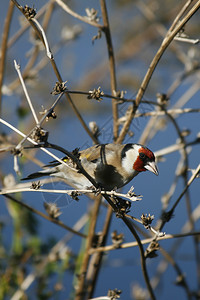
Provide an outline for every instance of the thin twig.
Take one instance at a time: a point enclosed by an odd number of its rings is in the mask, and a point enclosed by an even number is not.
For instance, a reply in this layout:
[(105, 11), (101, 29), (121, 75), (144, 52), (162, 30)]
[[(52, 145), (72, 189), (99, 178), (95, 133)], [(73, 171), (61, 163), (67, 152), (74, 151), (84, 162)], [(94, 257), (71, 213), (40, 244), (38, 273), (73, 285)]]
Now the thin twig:
[(185, 144), (185, 145), (181, 143), (177, 144), (174, 144), (166, 147), (160, 150), (155, 151), (154, 153), (156, 157), (163, 156), (174, 152), (177, 151), (181, 150), (183, 147), (187, 147), (186, 148), (200, 143), (200, 137), (198, 137), (193, 141)]
[(102, 25), (97, 23), (97, 22), (89, 20), (88, 18), (84, 16), (84, 17), (78, 14), (71, 9), (69, 7), (67, 4), (60, 0), (54, 0), (61, 8), (69, 14), (77, 19), (81, 20), (81, 21), (86, 23), (92, 26), (96, 27), (100, 29), (104, 28), (103, 27)]
[(24, 93), (30, 108), (36, 123), (36, 124), (38, 123), (38, 119), (34, 108), (33, 107), (32, 103), (27, 90), (20, 70), (20, 66), (21, 65), (17, 64), (16, 60), (14, 60), (14, 65), (19, 77)]
[(53, 110), (60, 100), (63, 95), (63, 91), (54, 102), (50, 108), (46, 111), (41, 119), (37, 122), (36, 126), (32, 128), (28, 134), (23, 138), (15, 148), (15, 149), (19, 149), (21, 148), (23, 144), (34, 131), (35, 129), (40, 127), (48, 115), (49, 116), (53, 111)]
[[(170, 239), (181, 238), (192, 236), (198, 236), (200, 235), (200, 231), (196, 231), (194, 232), (188, 232), (177, 234), (167, 234), (163, 236), (159, 237), (157, 237), (157, 241), (162, 241)], [(107, 252), (112, 250), (116, 250), (116, 246), (115, 244), (111, 244), (113, 245), (108, 245), (103, 247), (93, 248), (90, 249), (89, 252), (91, 254), (98, 252)], [(128, 248), (137, 247), (139, 243), (135, 242), (128, 242), (130, 243), (126, 243), (120, 244), (118, 248), (117, 249), (124, 249)], [(152, 240), (152, 238), (146, 238), (148, 239), (141, 240), (141, 242), (144, 246), (144, 244), (149, 244)]]
[[(3, 194), (15, 193), (20, 192), (37, 192), (48, 193), (63, 194), (67, 194), (70, 196), (72, 196), (76, 194), (80, 195), (81, 194), (94, 194), (98, 192), (94, 190), (85, 189), (75, 190), (67, 190), (45, 189), (41, 188), (37, 189), (32, 188), (31, 184), (30, 187), (21, 187), (17, 188), (17, 186), (12, 188), (6, 189), (8, 188), (4, 188), (0, 190), (0, 195)], [(99, 191), (100, 194), (103, 195), (115, 196), (124, 198), (129, 200), (130, 201), (139, 201), (141, 200), (140, 196), (130, 196), (127, 194), (118, 193), (115, 191)]]
[[(195, 64), (192, 68), (188, 70), (186, 69), (181, 76), (176, 79), (172, 84), (168, 90), (166, 95), (169, 100), (173, 94), (177, 89), (182, 82), (190, 76), (194, 74), (194, 73), (199, 71), (200, 67), (200, 64)], [(197, 87), (196, 86), (197, 83), (195, 82), (192, 86), (193, 90), (198, 91)], [(175, 104), (173, 108), (176, 108), (181, 107)], [(199, 85), (199, 81), (197, 80), (198, 81), (198, 85)], [(179, 100), (178, 103), (180, 103)]]
[[(180, 195), (179, 196), (172, 207), (170, 211), (173, 213), (176, 207), (184, 195), (187, 191), (190, 186), (197, 176), (200, 171), (200, 164), (199, 164), (194, 172), (190, 178), (187, 184)], [(160, 229), (162, 229), (164, 225), (167, 222), (163, 221), (163, 223)]]
[(194, 1), (192, 0), (187, 0), (185, 4), (181, 9), (174, 20), (169, 30), (169, 31), (173, 31), (175, 27), (178, 23), (178, 21), (179, 23), (182, 16), (183, 16), (189, 7), (192, 2)]
[(40, 31), (42, 35), (43, 41), (44, 39), (44, 43), (46, 50), (47, 57), (51, 60), (52, 58), (53, 60), (53, 55), (50, 49), (47, 38), (45, 32), (40, 24), (37, 19), (32, 18), (32, 20), (36, 25)]
[(176, 108), (172, 109), (169, 109), (165, 111), (154, 111), (142, 113), (137, 113), (135, 116), (135, 118), (151, 116), (161, 116), (166, 115), (166, 112), (167, 112), (168, 115), (184, 114), (187, 113), (198, 113), (200, 112), (200, 108), (182, 108), (184, 109)]
[[(31, 24), (27, 22), (25, 23), (24, 23), (20, 29), (14, 34), (13, 35), (8, 41), (8, 48), (12, 47), (19, 38), (29, 29), (30, 25)], [(46, 2), (42, 8), (38, 11), (36, 16), (34, 17), (37, 19), (38, 19), (48, 10), (48, 6), (52, 4), (48, 2), (47, 3)]]
[(199, 43), (200, 41), (199, 39), (197, 39), (185, 38), (180, 36), (176, 36), (174, 39), (174, 40), (187, 43), (195, 45)]

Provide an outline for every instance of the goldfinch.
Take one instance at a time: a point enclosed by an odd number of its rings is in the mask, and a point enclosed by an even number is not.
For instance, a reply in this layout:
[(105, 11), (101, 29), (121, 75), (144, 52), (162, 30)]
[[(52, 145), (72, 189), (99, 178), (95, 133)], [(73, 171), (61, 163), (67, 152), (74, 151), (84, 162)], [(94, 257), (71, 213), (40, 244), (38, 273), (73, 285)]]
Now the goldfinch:
[[(158, 169), (155, 162), (155, 157), (152, 151), (146, 147), (138, 144), (127, 144), (123, 145), (119, 144), (98, 144), (84, 150), (77, 151), (76, 156), (80, 161), (83, 167), (88, 174), (95, 179), (100, 188), (107, 190), (115, 190), (125, 185), (141, 172), (149, 170), (158, 176)], [(44, 176), (54, 176), (59, 177), (65, 180), (67, 184), (77, 189), (86, 189), (91, 188), (92, 184), (83, 174), (81, 174), (76, 165), (70, 158), (64, 156), (63, 161), (68, 165), (65, 165), (55, 161), (44, 167), (44, 170), (31, 174), (22, 180), (33, 179)]]

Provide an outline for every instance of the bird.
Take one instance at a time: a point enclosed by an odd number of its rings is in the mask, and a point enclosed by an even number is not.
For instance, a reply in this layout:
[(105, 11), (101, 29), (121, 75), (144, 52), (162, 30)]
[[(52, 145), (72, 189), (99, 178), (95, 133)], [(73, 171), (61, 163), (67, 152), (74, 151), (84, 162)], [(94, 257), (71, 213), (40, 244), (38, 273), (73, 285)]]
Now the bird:
[[(155, 156), (153, 152), (145, 146), (133, 143), (125, 144), (117, 144), (112, 143), (108, 144), (98, 144), (83, 150), (76, 149), (72, 152), (78, 159), (84, 169), (96, 182), (99, 188), (110, 191), (119, 189), (131, 181), (136, 176), (140, 173), (148, 170), (156, 175), (159, 174), (155, 160)], [(84, 189), (91, 189), (92, 183), (80, 171), (75, 162), (70, 157), (66, 156), (61, 159), (66, 163), (64, 164), (57, 161), (54, 161), (43, 167), (43, 170), (33, 173), (22, 179), (23, 180), (34, 179), (45, 176), (53, 176), (65, 179), (67, 184), (79, 190)]]

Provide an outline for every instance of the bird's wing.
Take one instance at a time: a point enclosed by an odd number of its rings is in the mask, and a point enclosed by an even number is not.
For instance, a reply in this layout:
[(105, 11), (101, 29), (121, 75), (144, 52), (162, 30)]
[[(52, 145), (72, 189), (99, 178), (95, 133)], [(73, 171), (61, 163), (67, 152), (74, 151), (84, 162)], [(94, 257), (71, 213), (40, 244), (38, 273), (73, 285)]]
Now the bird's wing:
[(95, 161), (94, 162), (100, 158), (100, 153), (101, 145), (95, 145), (91, 147), (84, 150), (80, 151), (80, 157), (81, 161), (82, 159), (86, 159), (90, 162), (91, 162)]
[[(107, 144), (98, 144), (84, 150), (80, 151), (80, 159), (84, 159), (85, 158), (90, 162), (94, 162), (101, 161), (106, 163), (106, 158), (110, 155), (108, 154), (118, 153), (123, 147), (123, 145)], [(106, 156), (105, 158), (105, 154), (106, 152)]]

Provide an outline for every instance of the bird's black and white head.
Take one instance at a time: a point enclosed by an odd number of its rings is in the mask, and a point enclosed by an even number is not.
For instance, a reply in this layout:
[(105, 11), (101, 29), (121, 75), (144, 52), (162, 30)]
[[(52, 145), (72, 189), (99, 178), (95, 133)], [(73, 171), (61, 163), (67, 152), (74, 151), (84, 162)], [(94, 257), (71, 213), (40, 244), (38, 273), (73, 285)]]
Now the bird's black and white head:
[(135, 176), (139, 173), (147, 170), (154, 173), (155, 175), (159, 174), (157, 166), (155, 162), (155, 157), (153, 152), (146, 147), (138, 144), (128, 144), (123, 148), (122, 155), (122, 165), (126, 171), (130, 174), (134, 174), (132, 175)]

